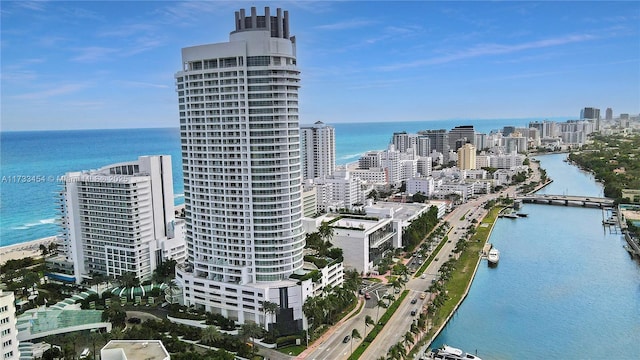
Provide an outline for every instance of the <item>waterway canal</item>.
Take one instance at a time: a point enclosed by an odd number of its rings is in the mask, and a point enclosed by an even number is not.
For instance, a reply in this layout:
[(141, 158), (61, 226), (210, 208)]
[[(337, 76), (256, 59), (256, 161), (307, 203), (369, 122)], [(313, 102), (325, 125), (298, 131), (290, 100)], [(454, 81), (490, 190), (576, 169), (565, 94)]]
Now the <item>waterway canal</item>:
[[(490, 240), (502, 253), (497, 268), (488, 268), (486, 260), (482, 260), (468, 296), (448, 325), (431, 346), (437, 347), (444, 343), (478, 355), (483, 359), (636, 359), (640, 357), (640, 265), (622, 248), (625, 243), (620, 234), (612, 234), (602, 228), (602, 210), (588, 208), (525, 204), (521, 211), (530, 214), (527, 218), (510, 219), (504, 218), (497, 221)], [(537, 157), (554, 182), (542, 191), (548, 194), (602, 196), (602, 188), (592, 176), (563, 161), (567, 155), (557, 154)]]

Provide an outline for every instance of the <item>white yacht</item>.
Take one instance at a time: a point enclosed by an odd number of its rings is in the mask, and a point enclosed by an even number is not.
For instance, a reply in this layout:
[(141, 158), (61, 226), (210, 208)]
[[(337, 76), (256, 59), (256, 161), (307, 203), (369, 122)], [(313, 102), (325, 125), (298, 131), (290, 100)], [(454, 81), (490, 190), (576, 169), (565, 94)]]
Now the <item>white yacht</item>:
[(498, 263), (500, 254), (499, 250), (496, 250), (498, 249), (492, 247), (488, 254), (487, 258), (489, 263), (495, 265)]
[(481, 360), (480, 358), (474, 355), (465, 352), (460, 349), (443, 344), (441, 348), (434, 350), (433, 353), (432, 359), (445, 360), (465, 360), (463, 359), (472, 360)]

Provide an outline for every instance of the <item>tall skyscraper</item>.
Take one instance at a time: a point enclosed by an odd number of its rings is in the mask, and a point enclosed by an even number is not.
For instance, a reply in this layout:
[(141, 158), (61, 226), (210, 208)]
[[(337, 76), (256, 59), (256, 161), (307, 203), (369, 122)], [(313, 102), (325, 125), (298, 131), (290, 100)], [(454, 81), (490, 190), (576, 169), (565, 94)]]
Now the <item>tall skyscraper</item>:
[(473, 125), (465, 125), (461, 126), (457, 126), (449, 131), (449, 144), (450, 150), (456, 151), (465, 144), (468, 143), (474, 144), (475, 138), (475, 131)]
[(606, 113), (605, 118), (607, 120), (612, 120), (613, 118), (613, 112), (612, 107), (611, 109), (610, 107), (606, 109)]
[(300, 138), (298, 111), (298, 93), (300, 73), (296, 66), (296, 40), (290, 35), (288, 12), (278, 9), (274, 17), (267, 6), (264, 15), (258, 15), (253, 7), (248, 17), (243, 9), (235, 13), (235, 30), (230, 33), (228, 42), (182, 48), (182, 69), (175, 74), (178, 96), (184, 178), (188, 260), (176, 270), (176, 280), (182, 285), (185, 304), (223, 315), (238, 322), (252, 321), (268, 326), (262, 306), (265, 301), (278, 303), (277, 322), (295, 329), (301, 327), (304, 296), (296, 280), (288, 278), (302, 268), (305, 237), (302, 224), (302, 204)]
[(136, 161), (113, 164), (97, 170), (66, 173), (64, 177), (64, 187), (61, 193), (61, 205), (63, 236), (63, 246), (61, 259), (52, 259), (51, 262), (56, 270), (51, 276), (64, 280), (72, 280), (78, 283), (95, 273), (114, 277), (130, 271), (142, 280), (150, 279), (153, 271), (163, 260), (163, 251), (168, 240), (181, 235), (175, 229), (175, 220), (171, 157), (166, 155), (161, 156), (142, 156)]
[(302, 126), (300, 130), (301, 144), (301, 158), (303, 179), (311, 179), (329, 177), (335, 172), (335, 128), (327, 125), (320, 121), (312, 125)]
[(591, 107), (585, 107), (581, 112), (581, 119), (600, 119), (600, 109)]
[(434, 150), (440, 153), (445, 157), (444, 161), (449, 161), (448, 157), (449, 149), (449, 135), (447, 130), (443, 129), (437, 130), (424, 130), (417, 133), (422, 136), (428, 137), (432, 152)]
[(409, 134), (405, 132), (395, 132), (392, 136), (392, 142), (396, 150), (402, 152), (407, 152), (411, 147), (415, 151), (417, 147), (416, 141), (417, 141), (417, 134)]

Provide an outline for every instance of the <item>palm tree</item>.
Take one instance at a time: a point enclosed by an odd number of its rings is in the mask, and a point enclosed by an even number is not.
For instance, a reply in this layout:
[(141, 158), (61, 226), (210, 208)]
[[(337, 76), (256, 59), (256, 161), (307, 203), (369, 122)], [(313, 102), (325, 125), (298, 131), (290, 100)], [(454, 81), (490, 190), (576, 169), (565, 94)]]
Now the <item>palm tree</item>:
[(365, 318), (365, 337), (366, 335), (366, 328), (370, 325), (375, 325), (375, 324), (371, 316), (370, 315), (366, 315)]
[(360, 334), (356, 328), (353, 328), (351, 334), (351, 353), (353, 353), (353, 339), (355, 338), (360, 339), (362, 338)]
[(378, 322), (379, 318), (379, 309), (382, 308), (387, 308), (387, 304), (382, 300), (378, 300), (377, 304), (376, 323)]
[(391, 347), (390, 348), (388, 353), (390, 358), (396, 360), (402, 359), (406, 359), (407, 357), (407, 352), (403, 344), (401, 343), (397, 343)]
[(318, 232), (323, 242), (320, 251), (320, 256), (325, 256), (327, 251), (332, 245), (331, 240), (334, 234), (334, 230), (328, 223), (323, 221), (319, 227)]
[(329, 224), (328, 222), (323, 221), (320, 226), (318, 230), (318, 232), (321, 238), (325, 241), (330, 241), (334, 234), (334, 230), (333, 229)]
[(98, 332), (92, 331), (89, 336), (89, 338), (92, 344), (93, 348), (93, 357), (94, 359), (97, 358), (96, 347), (96, 342), (100, 342), (103, 338), (102, 334), (101, 334)]
[(418, 334), (420, 332), (419, 323), (420, 319), (418, 319), (418, 322), (415, 321), (411, 323), (410, 329), (409, 331), (414, 334)]
[(172, 281), (169, 281), (167, 289), (165, 290), (165, 294), (169, 296), (169, 298), (168, 302), (171, 304), (175, 303), (174, 302), (174, 296), (178, 289), (179, 291), (179, 286), (175, 280), (170, 280)]
[(395, 278), (391, 283), (391, 284), (394, 289), (394, 293), (397, 290), (401, 289), (402, 287), (403, 286), (401, 281), (400, 278)]
[(251, 339), (252, 345), (252, 358), (255, 357), (256, 350), (255, 345), (255, 338), (261, 336), (264, 330), (257, 324), (252, 322), (247, 323), (243, 324), (240, 330), (240, 334), (241, 338), (246, 339)]
[(222, 338), (222, 335), (218, 329), (214, 326), (208, 326), (202, 330), (201, 335), (201, 342), (202, 342), (209, 345), (214, 344)]
[(268, 326), (267, 315), (269, 314), (274, 315), (278, 313), (280, 309), (279, 304), (272, 302), (268, 301), (264, 301), (262, 305), (262, 309), (265, 315), (265, 324), (264, 328), (268, 330)]
[(407, 343), (413, 344), (414, 342), (414, 337), (411, 331), (407, 331), (404, 336), (404, 343), (406, 347)]
[(119, 284), (124, 287), (129, 288), (135, 287), (140, 285), (140, 281), (133, 272), (125, 272), (120, 275), (117, 278)]

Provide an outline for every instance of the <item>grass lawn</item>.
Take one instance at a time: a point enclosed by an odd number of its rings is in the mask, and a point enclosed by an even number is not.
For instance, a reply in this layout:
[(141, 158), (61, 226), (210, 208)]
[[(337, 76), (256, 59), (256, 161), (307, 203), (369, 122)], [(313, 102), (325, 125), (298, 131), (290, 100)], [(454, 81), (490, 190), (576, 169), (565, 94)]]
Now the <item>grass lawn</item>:
[(298, 355), (303, 352), (306, 348), (304, 345), (291, 345), (284, 347), (276, 349), (283, 354), (291, 355), (293, 356)]
[[(446, 284), (447, 294), (449, 298), (437, 311), (435, 316), (431, 317), (432, 328), (423, 339), (430, 339), (445, 320), (453, 311), (462, 298), (468, 285), (472, 280), (474, 270), (479, 259), (481, 250), (488, 239), (492, 225), (501, 209), (500, 207), (494, 207), (482, 221), (481, 225), (476, 230), (476, 232), (468, 242), (467, 246), (456, 262), (456, 267), (452, 274), (451, 278)], [(420, 345), (413, 348), (416, 349), (420, 348)], [(487, 223), (487, 227), (482, 225)]]

